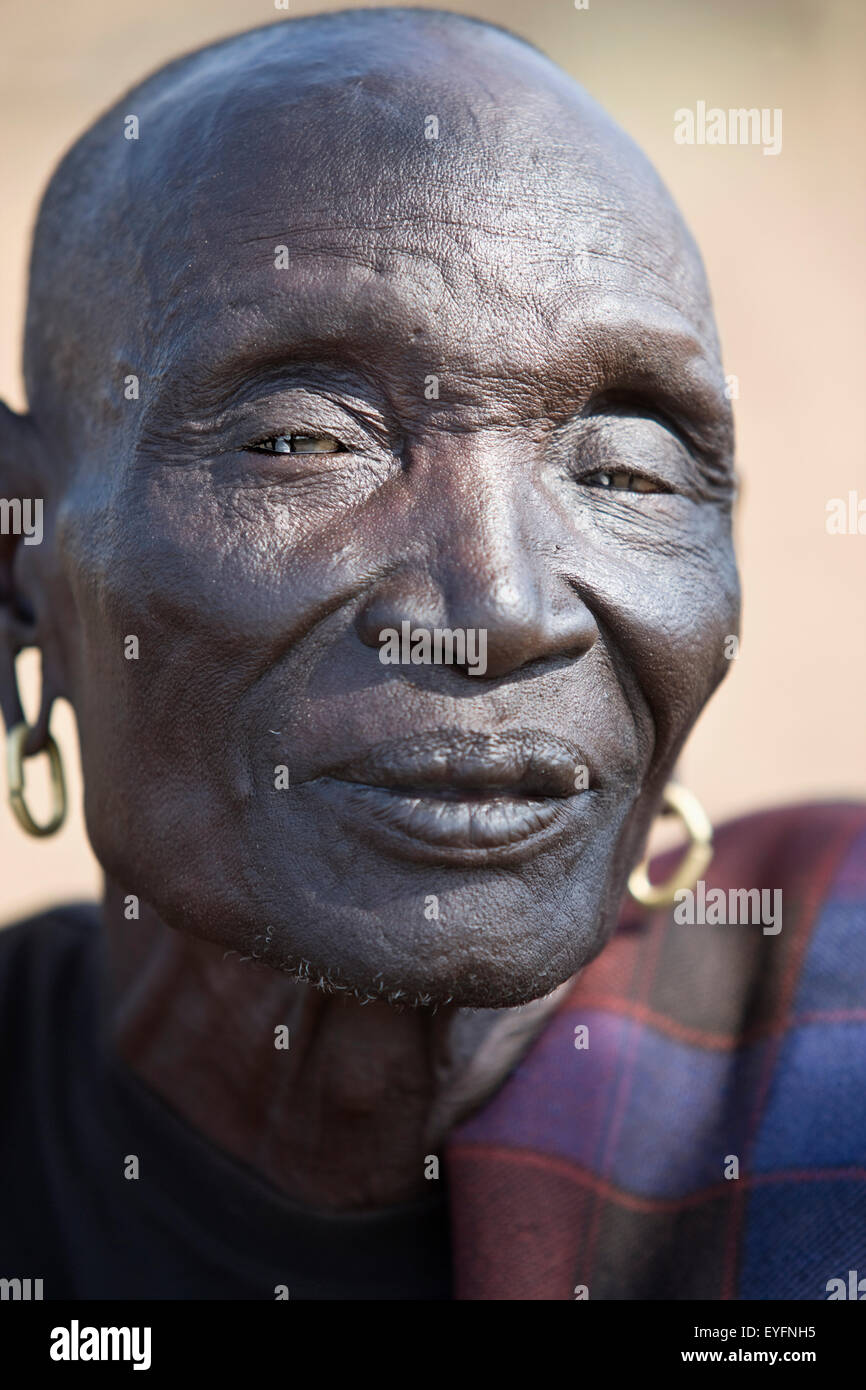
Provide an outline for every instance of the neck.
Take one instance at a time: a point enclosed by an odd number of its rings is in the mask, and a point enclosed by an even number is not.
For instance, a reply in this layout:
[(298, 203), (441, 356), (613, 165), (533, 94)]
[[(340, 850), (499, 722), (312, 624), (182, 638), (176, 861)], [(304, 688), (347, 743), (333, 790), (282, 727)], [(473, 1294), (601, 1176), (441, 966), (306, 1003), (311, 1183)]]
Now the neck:
[(191, 1125), (298, 1202), (321, 1209), (370, 1209), (416, 1199), (430, 1193), (424, 1174), (427, 1155), (440, 1156), (449, 1129), (487, 1098), (514, 1066), (569, 986), (519, 1010), (397, 1009), (383, 1002), (363, 1004), (343, 994), (329, 995), (222, 948), (173, 931), (143, 904), (139, 921), (125, 920), (123, 891), (108, 882), (104, 901), (114, 1042), (127, 1065)]

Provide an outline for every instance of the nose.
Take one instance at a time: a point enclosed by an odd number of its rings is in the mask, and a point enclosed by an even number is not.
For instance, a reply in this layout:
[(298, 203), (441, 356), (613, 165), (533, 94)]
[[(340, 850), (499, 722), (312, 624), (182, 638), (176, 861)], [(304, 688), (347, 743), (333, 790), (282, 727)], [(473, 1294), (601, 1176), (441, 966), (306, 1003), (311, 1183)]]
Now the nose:
[[(382, 648), (384, 631), (403, 632), (404, 622), (412, 633), (441, 629), (476, 634), (464, 647), (477, 655), (480, 633), (486, 645), (486, 669), (455, 661), (456, 668), (476, 679), (499, 679), (532, 664), (559, 658), (577, 659), (588, 651), (599, 634), (594, 617), (573, 587), (557, 568), (550, 507), (531, 493), (532, 483), (519, 473), (463, 443), (462, 456), (453, 468), (438, 451), (426, 496), (413, 508), (415, 540), (424, 539), (423, 551), (392, 567), (370, 594), (355, 620), (358, 633), (367, 646)], [(506, 486), (508, 476), (517, 486)]]

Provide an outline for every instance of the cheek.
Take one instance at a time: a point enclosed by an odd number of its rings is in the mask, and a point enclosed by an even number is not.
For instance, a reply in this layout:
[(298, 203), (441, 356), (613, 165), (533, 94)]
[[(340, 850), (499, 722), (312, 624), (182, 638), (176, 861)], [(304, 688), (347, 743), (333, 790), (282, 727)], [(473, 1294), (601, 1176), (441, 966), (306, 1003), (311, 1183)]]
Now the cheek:
[(732, 548), (721, 540), (710, 550), (696, 549), (689, 555), (689, 562), (676, 576), (679, 586), (664, 621), (654, 635), (661, 653), (660, 662), (652, 667), (650, 681), (657, 705), (669, 705), (668, 722), (684, 722), (690, 727), (718, 685), (729, 672), (739, 634), (740, 614), (739, 583)]
[(121, 492), (66, 514), (61, 553), (75, 601), (77, 625), (73, 699), (80, 731), (88, 831), (102, 865), (132, 891), (146, 893), (145, 884), (152, 873), (176, 874), (184, 868), (175, 862), (192, 842), (213, 843), (225, 760), (212, 752), (225, 746), (225, 720), (231, 706), (239, 649), (227, 652), (222, 632), (211, 623), (207, 594), (218, 587), (220, 557), (199, 547), (189, 554), (195, 531), (175, 520), (174, 530), (147, 508), (147, 497)]
[(657, 589), (653, 606), (653, 620), (642, 627), (642, 679), (647, 698), (655, 713), (657, 729), (662, 740), (675, 738), (680, 729), (687, 732), (730, 667), (731, 639), (739, 632), (739, 604), (734, 573), (723, 573), (717, 565), (711, 568), (696, 565)]
[(664, 525), (648, 525), (628, 522), (585, 537), (573, 582), (594, 612), (626, 686), (631, 684), (649, 709), (654, 724), (657, 759), (666, 756), (681, 743), (715, 688), (727, 673), (733, 651), (731, 640), (739, 631), (739, 585), (727, 518), (715, 510), (679, 501)]
[(249, 857), (243, 845), (242, 812), (274, 773), (275, 761), (263, 732), (273, 724), (273, 708), (296, 703), (306, 678), (302, 663), (288, 659), (306, 633), (320, 628), (324, 616), (350, 599), (356, 582), (351, 551), (335, 564), (333, 536), (322, 542), (319, 553), (293, 551), (291, 537), (280, 536), (281, 554), (264, 518), (241, 525), (223, 499), (193, 474), (120, 492), (100, 506), (67, 511), (60, 554), (73, 595), (77, 616), (72, 697), (80, 728), (88, 829), (97, 854), (107, 871), (175, 915), (206, 886), (212, 907), (233, 901)]

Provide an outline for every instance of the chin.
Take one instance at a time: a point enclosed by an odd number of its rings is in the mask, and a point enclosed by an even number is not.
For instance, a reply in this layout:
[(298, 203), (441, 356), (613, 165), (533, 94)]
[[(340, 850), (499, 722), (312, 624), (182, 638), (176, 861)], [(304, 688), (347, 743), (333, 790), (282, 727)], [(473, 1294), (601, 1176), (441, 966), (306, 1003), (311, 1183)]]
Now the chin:
[(522, 1005), (546, 995), (578, 971), (601, 950), (612, 924), (601, 908), (597, 885), (573, 879), (554, 897), (532, 875), (532, 881), (500, 873), (451, 882), (441, 873), (429, 875), (425, 893), (392, 893), (384, 903), (382, 887), (374, 899), (360, 890), (354, 902), (317, 901), (313, 892), (292, 894), (294, 912), (279, 914), (265, 910), (266, 925), (239, 947), (237, 941), (227, 942), (243, 956), (331, 993), (344, 992), (359, 1000), (382, 1000), (399, 1007), (507, 1008)]

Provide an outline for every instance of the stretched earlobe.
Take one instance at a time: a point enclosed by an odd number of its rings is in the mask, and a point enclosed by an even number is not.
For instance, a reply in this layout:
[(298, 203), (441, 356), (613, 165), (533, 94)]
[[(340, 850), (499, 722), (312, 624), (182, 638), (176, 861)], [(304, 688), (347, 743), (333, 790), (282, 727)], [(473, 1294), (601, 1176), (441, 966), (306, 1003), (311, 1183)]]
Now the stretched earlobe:
[[(0, 710), (7, 732), (23, 720), (24, 714), (19, 695), (15, 670), (15, 654), (11, 645), (0, 639)], [(0, 629), (2, 629), (2, 619), (0, 619)]]
[[(37, 551), (44, 539), (44, 508), (33, 422), (31, 416), (16, 413), (0, 400), (0, 708), (7, 731), (25, 720), (18, 689), (15, 665), (18, 654), (26, 648), (37, 645), (36, 617), (31, 601), (22, 590), (22, 559)], [(30, 755), (46, 744), (52, 703), (56, 693), (46, 679), (45, 662), (43, 657), (43, 693), (39, 715), (27, 738), (26, 755)]]

